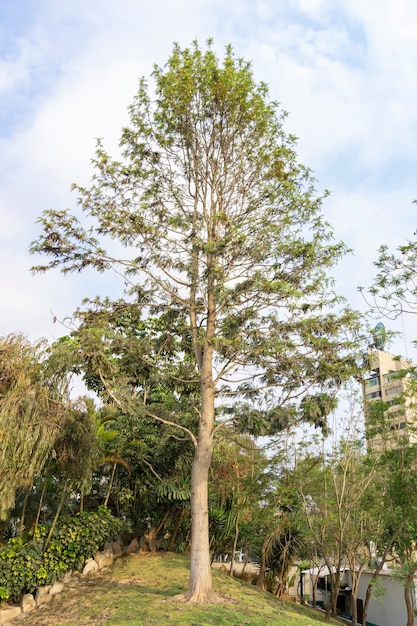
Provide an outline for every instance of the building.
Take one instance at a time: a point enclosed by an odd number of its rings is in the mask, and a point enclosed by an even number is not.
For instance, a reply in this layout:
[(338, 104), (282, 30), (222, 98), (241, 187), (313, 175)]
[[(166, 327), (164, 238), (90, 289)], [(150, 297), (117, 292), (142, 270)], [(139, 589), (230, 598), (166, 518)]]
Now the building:
[[(417, 442), (417, 396), (414, 401), (411, 390), (411, 382), (415, 377), (414, 373), (409, 369), (413, 367), (412, 361), (388, 353), (382, 350), (371, 350), (368, 354), (368, 374), (363, 382), (363, 396), (365, 404), (365, 426), (368, 445), (373, 447), (381, 445), (383, 441), (388, 442), (392, 445), (399, 441)], [(371, 410), (370, 403), (380, 400), (389, 406), (384, 412), (383, 416), (377, 417), (376, 412)]]
[[(385, 567), (379, 574), (378, 583), (379, 593), (371, 595), (367, 612), (367, 626), (395, 626), (407, 624), (407, 610), (404, 595), (404, 587), (401, 580), (393, 571)], [(310, 604), (315, 605), (319, 608), (325, 609), (330, 599), (331, 585), (328, 568), (324, 565), (319, 568), (315, 567), (301, 572), (300, 597)], [(352, 581), (349, 568), (345, 568), (340, 571), (340, 588), (337, 603), (337, 611), (339, 616), (349, 620), (352, 612)], [(357, 601), (358, 623), (362, 623), (363, 611), (367, 588), (372, 579), (373, 571), (363, 570), (358, 584)], [(417, 577), (412, 586), (412, 605), (416, 608), (416, 593)], [(417, 614), (414, 619), (414, 625), (417, 626)]]

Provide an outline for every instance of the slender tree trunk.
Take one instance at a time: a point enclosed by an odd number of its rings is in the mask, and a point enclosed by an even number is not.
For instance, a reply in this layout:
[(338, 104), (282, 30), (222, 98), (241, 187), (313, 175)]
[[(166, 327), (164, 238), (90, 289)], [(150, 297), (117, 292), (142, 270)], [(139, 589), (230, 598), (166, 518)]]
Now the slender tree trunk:
[(264, 583), (266, 567), (266, 556), (268, 545), (270, 540), (269, 536), (268, 531), (264, 531), (266, 532), (265, 536), (261, 550), (261, 556), (260, 567), (258, 576), (257, 585), (256, 585), (258, 589), (263, 590), (264, 588)]
[(36, 532), (38, 526), (44, 498), (46, 490), (47, 484), (47, 479), (45, 479), (42, 488), (42, 490), (38, 507), (37, 514), (35, 521), (34, 528), (34, 532)]
[(246, 547), (248, 551), (245, 555), (244, 563), (243, 566), (242, 570), (242, 574), (244, 574), (245, 571), (248, 563), (249, 561), (250, 548)]
[[(313, 582), (312, 588), (311, 591), (312, 599), (311, 597), (312, 602), (312, 606), (315, 608), (317, 608), (316, 599), (316, 593), (319, 576), (316, 576)], [(311, 576), (310, 578), (310, 585), (311, 583)]]
[(48, 535), (46, 539), (43, 548), (44, 553), (48, 547), (57, 524), (58, 519), (62, 509), (68, 490), (68, 484), (65, 484), (63, 490), (59, 504), (56, 512), (50, 529)]
[(363, 609), (362, 626), (366, 626), (367, 613), (369, 605), (370, 600), (372, 596), (372, 588), (382, 569), (388, 553), (391, 548), (391, 542), (385, 549), (383, 554), (380, 560), (380, 565), (378, 565), (374, 571), (367, 587)]
[(113, 484), (114, 479), (117, 465), (118, 464), (114, 463), (111, 476), (104, 503), (104, 507), (105, 505), (107, 507), (111, 491)]
[[(330, 575), (331, 592), (330, 593), (330, 601), (327, 605), (325, 615), (325, 620), (330, 622), (330, 617), (336, 614), (336, 607), (340, 584), (339, 578), (336, 579), (336, 576)], [(337, 569), (337, 571), (340, 571), (340, 565)]]
[(229, 570), (229, 576), (233, 576), (233, 571), (235, 559), (235, 552), (236, 552), (239, 533), (239, 514), (238, 511), (236, 515), (235, 526), (235, 534), (233, 546), (231, 562)]
[(407, 578), (406, 584), (404, 588), (404, 596), (406, 605), (407, 613), (407, 626), (414, 626), (414, 612), (412, 598), (411, 587), (413, 579), (413, 576)]
[(33, 483), (31, 485), (26, 491), (22, 505), (22, 509), (19, 527), (18, 534), (19, 537), (21, 537), (23, 533), (24, 527), (25, 516), (28, 500), (30, 495), (32, 491)]
[(357, 621), (358, 617), (357, 606), (357, 590), (354, 591), (352, 588), (352, 593), (351, 600), (352, 604), (351, 608), (352, 622), (352, 626), (358, 626)]
[(351, 605), (352, 626), (358, 626), (358, 621), (357, 598), (359, 585), (364, 567), (362, 563), (357, 570), (355, 568), (355, 560), (351, 558), (349, 565), (350, 569), (351, 583), (351, 587), (352, 591), (351, 595), (351, 599), (352, 607)]
[(169, 549), (172, 550), (174, 549), (175, 543), (181, 524), (183, 518), (185, 513), (185, 509), (181, 509), (180, 513), (177, 518), (174, 529), (170, 538), (169, 543)]

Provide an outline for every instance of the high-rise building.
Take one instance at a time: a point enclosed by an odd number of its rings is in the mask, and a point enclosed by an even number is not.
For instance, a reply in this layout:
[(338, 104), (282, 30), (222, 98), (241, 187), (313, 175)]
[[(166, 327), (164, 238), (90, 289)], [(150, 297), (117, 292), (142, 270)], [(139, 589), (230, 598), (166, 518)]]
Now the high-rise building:
[[(410, 370), (413, 364), (410, 360), (390, 354), (382, 350), (369, 350), (368, 357), (368, 375), (363, 382), (363, 395), (365, 403), (365, 423), (368, 445), (377, 446), (381, 444), (383, 440), (392, 445), (405, 439), (409, 442), (417, 442), (417, 414), (416, 409), (417, 397), (413, 398), (411, 387), (411, 380), (415, 377)], [(388, 406), (384, 412), (384, 418), (379, 421), (374, 419), (374, 414), (369, 407), (369, 403), (377, 400), (383, 401)]]

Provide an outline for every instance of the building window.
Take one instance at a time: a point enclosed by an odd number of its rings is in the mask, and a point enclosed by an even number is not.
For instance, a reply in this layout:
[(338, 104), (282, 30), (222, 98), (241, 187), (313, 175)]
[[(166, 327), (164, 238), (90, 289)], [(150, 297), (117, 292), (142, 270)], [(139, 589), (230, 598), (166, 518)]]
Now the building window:
[(396, 406), (400, 404), (399, 399), (397, 398), (392, 400), (387, 401), (387, 404), (390, 406)]
[(366, 395), (366, 399), (368, 400), (376, 398), (381, 398), (381, 391), (374, 391), (376, 392), (367, 393)]

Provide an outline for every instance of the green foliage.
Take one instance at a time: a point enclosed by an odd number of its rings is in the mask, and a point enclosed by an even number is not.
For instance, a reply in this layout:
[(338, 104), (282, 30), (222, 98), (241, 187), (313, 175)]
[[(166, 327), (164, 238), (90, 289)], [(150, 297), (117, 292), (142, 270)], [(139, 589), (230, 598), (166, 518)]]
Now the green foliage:
[(23, 335), (11, 335), (0, 339), (0, 473), (1, 477), (0, 490), (0, 519), (6, 519), (8, 511), (13, 507), (17, 488), (30, 486), (37, 473), (41, 470), (68, 415), (70, 407), (66, 394), (67, 380), (65, 376), (60, 376), (50, 368), (48, 359), (50, 352), (44, 341), (31, 345)]
[(4, 586), (0, 586), (0, 607), (7, 601), (9, 597), (9, 593), (8, 592)]
[(0, 549), (0, 587), (8, 597), (15, 598), (26, 592), (32, 592), (36, 587), (50, 584), (59, 579), (67, 572), (72, 569), (80, 569), (87, 558), (92, 557), (94, 553), (108, 541), (115, 538), (124, 528), (125, 524), (120, 520), (113, 517), (106, 508), (102, 507), (95, 513), (87, 512), (80, 513), (74, 517), (61, 519), (56, 528), (51, 541), (44, 551), (44, 546), (49, 530), (49, 525), (41, 525), (25, 542), (21, 538), (9, 540), (6, 546)]
[[(334, 388), (357, 371), (354, 355), (360, 323), (357, 313), (343, 306), (342, 299), (333, 293), (328, 271), (346, 251), (345, 245), (334, 241), (331, 229), (321, 214), (322, 198), (317, 196), (310, 170), (297, 162), (294, 137), (284, 132), (285, 113), (269, 98), (266, 85), (255, 81), (250, 64), (236, 56), (229, 45), (222, 61), (217, 58), (209, 43), (204, 51), (195, 41), (190, 48), (181, 49), (176, 43), (166, 66), (154, 68), (155, 97), (143, 78), (130, 111), (130, 125), (123, 130), (121, 160), (112, 159), (99, 142), (94, 162), (95, 172), (91, 189), (74, 186), (91, 228), (67, 211), (47, 211), (41, 219), (43, 233), (31, 250), (49, 256), (49, 264), (35, 267), (39, 271), (60, 266), (65, 273), (92, 266), (101, 271), (113, 268), (124, 275), (134, 302), (116, 303), (125, 319), (120, 335), (128, 348), (127, 339), (142, 336), (140, 352), (134, 342), (121, 358), (109, 350), (104, 357), (97, 346), (108, 337), (97, 316), (82, 344), (88, 364), (88, 382), (99, 391), (107, 386), (116, 398), (133, 389), (130, 380), (117, 372), (120, 360), (140, 363), (135, 389), (143, 389), (145, 365), (151, 385), (162, 372), (199, 389), (203, 356), (216, 363), (218, 395), (231, 391), (254, 397), (257, 389), (278, 388), (274, 403), (278, 408), (302, 397), (302, 391), (308, 389), (318, 397), (334, 396)], [(167, 365), (178, 347), (168, 341), (176, 317), (183, 326), (181, 350), (189, 367), (181, 372)], [(149, 313), (161, 321), (159, 351), (140, 330)], [(103, 235), (119, 241), (128, 251), (119, 260), (101, 246)], [(237, 389), (232, 380), (247, 366), (251, 372)], [(269, 416), (281, 424), (283, 416)]]

